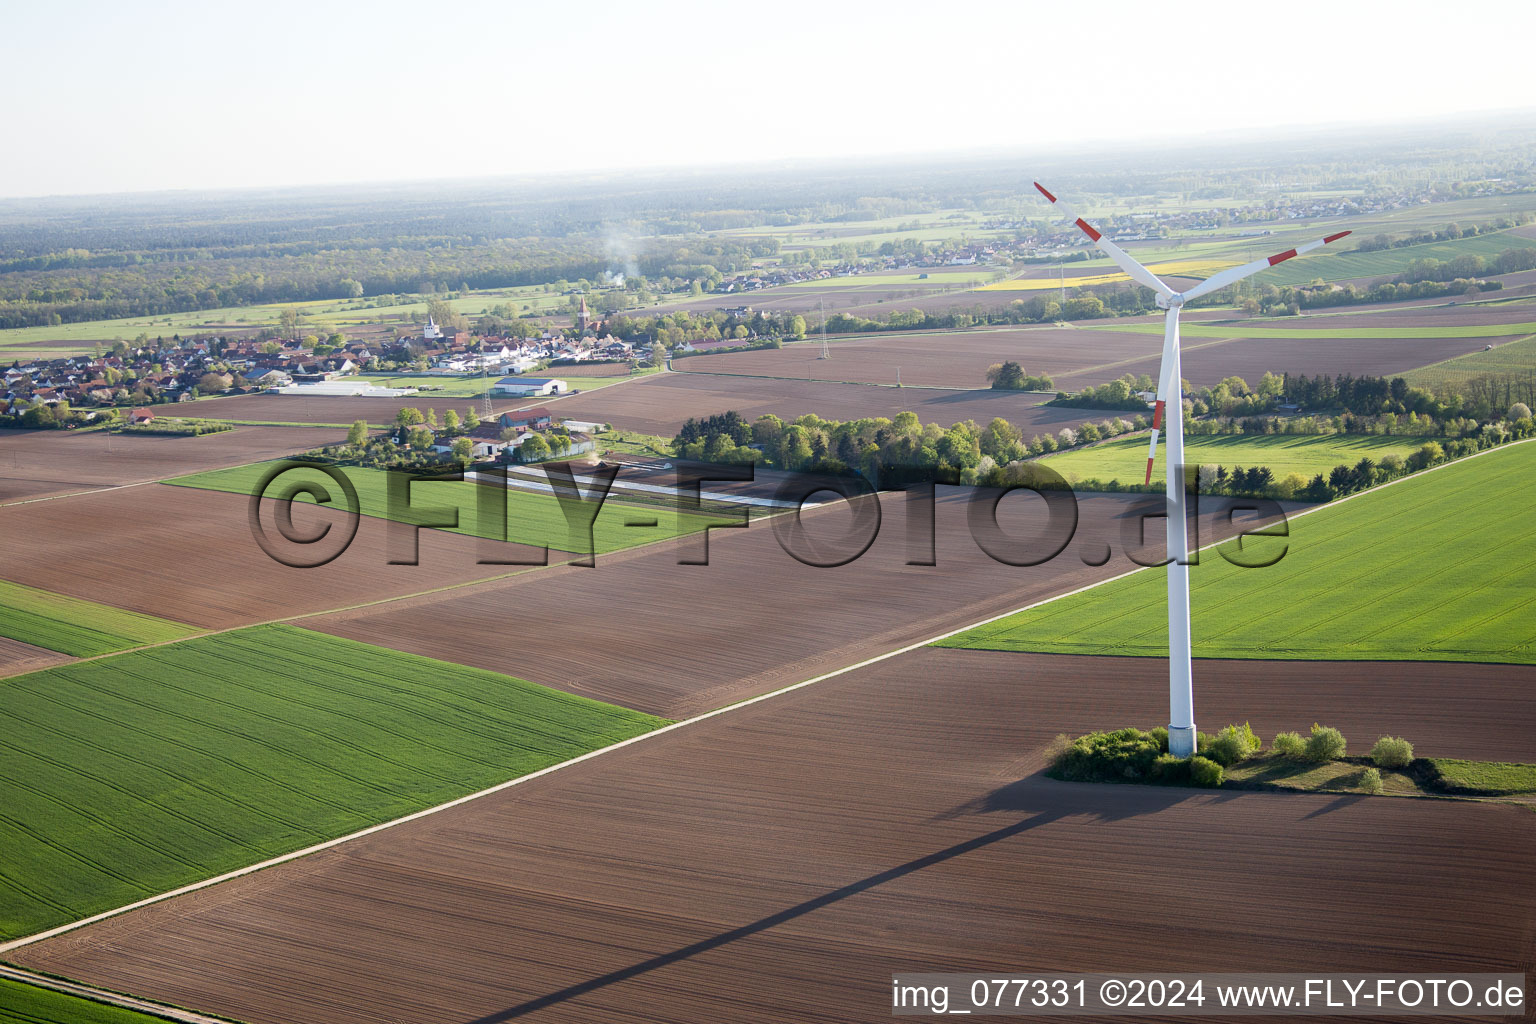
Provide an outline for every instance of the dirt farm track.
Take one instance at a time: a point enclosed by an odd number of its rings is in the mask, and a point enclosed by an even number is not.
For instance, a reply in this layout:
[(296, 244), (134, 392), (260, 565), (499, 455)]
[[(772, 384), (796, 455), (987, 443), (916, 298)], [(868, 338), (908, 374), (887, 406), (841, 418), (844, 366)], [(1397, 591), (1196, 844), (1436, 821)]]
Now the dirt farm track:
[[(259, 1024), (568, 1022), (875, 1021), (889, 1019), (889, 976), (896, 970), (1232, 970), (1254, 962), (1276, 971), (1532, 971), (1536, 818), (1527, 808), (1477, 803), (1073, 785), (1036, 775), (1049, 737), (1110, 720), (1153, 721), (1163, 708), (1163, 665), (1152, 660), (1031, 657), (924, 649), (675, 731), (449, 811), (9, 954), (20, 964)], [(1318, 708), (1350, 732), (1367, 728), (1350, 693), (1358, 668), (1201, 662), (1204, 723), (1253, 714), (1261, 732), (1299, 724), (1258, 695), (1282, 690), (1292, 676), (1314, 679)], [(1510, 745), (1536, 723), (1507, 678), (1459, 719), (1441, 723), (1435, 754), (1468, 753), (1490, 736)], [(1438, 685), (1411, 684), (1397, 692), (1398, 714), (1423, 734), (1445, 697)]]

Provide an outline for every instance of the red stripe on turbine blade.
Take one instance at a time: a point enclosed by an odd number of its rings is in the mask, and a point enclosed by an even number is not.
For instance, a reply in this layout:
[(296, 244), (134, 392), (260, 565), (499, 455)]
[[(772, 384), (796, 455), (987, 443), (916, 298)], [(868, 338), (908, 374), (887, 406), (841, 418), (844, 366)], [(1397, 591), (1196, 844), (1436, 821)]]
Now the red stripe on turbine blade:
[(1056, 197), (1038, 182), (1034, 182), (1034, 187), (1052, 203), (1058, 202), (1057, 201)]
[(1145, 484), (1149, 485), (1153, 469), (1154, 457), (1149, 457), (1147, 461)]
[(1101, 233), (1083, 219), (1079, 218), (1075, 222), (1078, 227), (1094, 241), (1097, 242), (1101, 237)]
[(1162, 419), (1164, 414), (1166, 402), (1162, 400), (1158, 400), (1155, 404), (1154, 418), (1153, 423), (1153, 429), (1157, 430), (1161, 428)]
[(1323, 244), (1329, 244), (1352, 233), (1351, 231), (1347, 230), (1342, 232), (1337, 233), (1327, 236), (1323, 239)]
[(1294, 248), (1275, 255), (1268, 258), (1268, 264), (1272, 266), (1296, 256), (1298, 251)]

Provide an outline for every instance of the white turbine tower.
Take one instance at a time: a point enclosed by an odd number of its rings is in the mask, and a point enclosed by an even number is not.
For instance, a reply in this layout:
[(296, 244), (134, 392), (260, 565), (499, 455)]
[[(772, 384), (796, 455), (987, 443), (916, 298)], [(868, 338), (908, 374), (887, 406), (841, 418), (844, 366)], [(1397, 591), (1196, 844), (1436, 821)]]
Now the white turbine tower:
[(1193, 713), (1188, 566), (1189, 547), (1185, 513), (1185, 485), (1182, 416), (1182, 381), (1179, 330), (1179, 312), (1186, 302), (1219, 290), (1274, 265), (1345, 237), (1350, 231), (1336, 233), (1269, 257), (1225, 270), (1181, 293), (1177, 293), (1036, 182), (1034, 186), (1133, 280), (1155, 292), (1157, 305), (1165, 309), (1165, 339), (1162, 351), (1146, 477), (1149, 484), (1162, 420), (1167, 418), (1167, 499), (1168, 609), (1170, 669), (1170, 721), (1168, 725), (1170, 753), (1185, 758), (1195, 754), (1196, 734)]

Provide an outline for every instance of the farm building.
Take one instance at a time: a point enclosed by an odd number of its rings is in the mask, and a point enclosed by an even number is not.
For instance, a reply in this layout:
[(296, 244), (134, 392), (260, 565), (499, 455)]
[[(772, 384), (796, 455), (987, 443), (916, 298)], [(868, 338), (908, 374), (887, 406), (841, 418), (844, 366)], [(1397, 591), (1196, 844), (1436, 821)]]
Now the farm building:
[(292, 376), (285, 371), (274, 367), (259, 366), (244, 371), (241, 375), (247, 385), (267, 386), (286, 385), (292, 383)]
[(129, 423), (133, 425), (147, 424), (153, 421), (154, 417), (154, 413), (150, 410), (146, 408), (134, 408), (129, 415)]
[[(517, 450), (529, 439), (541, 435), (532, 431), (524, 431), (506, 438), (500, 436), (501, 431), (495, 425), (483, 425), (463, 435), (472, 442), (471, 457), (476, 461), (502, 460), (507, 461), (541, 461), (545, 458), (568, 458), (594, 451), (595, 444), (591, 436), (585, 433), (573, 432), (568, 434), (568, 447), (537, 459), (523, 459), (516, 455)], [(455, 438), (443, 437), (433, 444), (431, 450), (438, 453), (448, 453), (452, 451)], [(554, 435), (544, 435), (547, 442)]]
[[(493, 424), (484, 424), (462, 435), (472, 441), (471, 457), (478, 462), (499, 458), (504, 450), (515, 443), (513, 440), (505, 440), (500, 437), (501, 428)], [(438, 453), (448, 453), (452, 451), (454, 438), (445, 437), (440, 439), (432, 446), (431, 450)]]
[(552, 417), (548, 409), (541, 407), (526, 410), (503, 413), (497, 420), (497, 430), (514, 429), (520, 431), (547, 429), (552, 425)]
[(543, 396), (568, 393), (569, 388), (564, 380), (552, 378), (510, 376), (499, 379), (492, 389), (495, 393), (522, 397), (533, 396)]

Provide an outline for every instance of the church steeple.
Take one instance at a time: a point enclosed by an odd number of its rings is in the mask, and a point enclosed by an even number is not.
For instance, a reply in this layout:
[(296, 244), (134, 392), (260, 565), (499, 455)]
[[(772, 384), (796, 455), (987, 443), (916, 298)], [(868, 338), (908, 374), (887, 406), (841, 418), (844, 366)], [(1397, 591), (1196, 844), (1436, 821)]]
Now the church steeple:
[(587, 331), (590, 317), (586, 301), (583, 295), (580, 300), (579, 310), (576, 316), (575, 325), (577, 332), (583, 334)]

